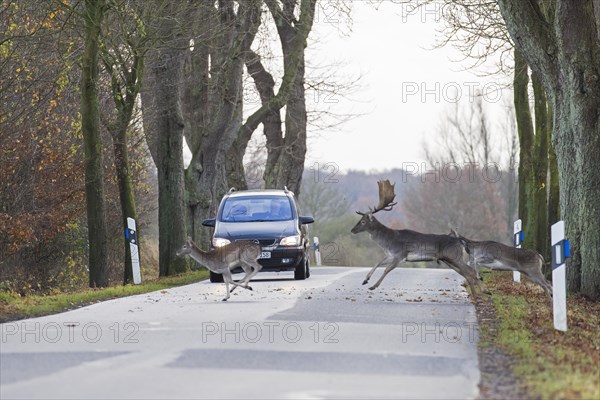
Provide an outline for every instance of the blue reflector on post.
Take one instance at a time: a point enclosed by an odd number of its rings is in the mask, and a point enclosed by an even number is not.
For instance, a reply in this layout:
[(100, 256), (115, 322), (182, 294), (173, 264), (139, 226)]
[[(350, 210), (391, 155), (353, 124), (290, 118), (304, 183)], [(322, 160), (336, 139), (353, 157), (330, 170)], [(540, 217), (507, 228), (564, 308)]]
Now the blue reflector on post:
[(570, 257), (570, 243), (569, 241), (565, 239), (564, 242), (564, 257), (566, 258)]

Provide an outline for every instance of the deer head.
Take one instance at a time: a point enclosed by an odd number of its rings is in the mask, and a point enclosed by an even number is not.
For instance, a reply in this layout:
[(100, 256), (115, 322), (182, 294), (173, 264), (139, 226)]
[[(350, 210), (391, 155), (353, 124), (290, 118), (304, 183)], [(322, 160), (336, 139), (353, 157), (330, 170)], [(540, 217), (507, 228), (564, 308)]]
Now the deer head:
[(391, 184), (389, 180), (378, 181), (379, 193), (379, 203), (377, 207), (373, 208), (369, 207), (369, 212), (363, 213), (365, 212), (356, 211), (356, 213), (362, 216), (361, 220), (357, 223), (351, 231), (352, 233), (356, 233), (364, 231), (369, 231), (377, 220), (372, 215), (382, 210), (389, 211), (398, 203), (394, 201), (395, 195), (394, 188), (395, 184)]
[(176, 252), (176, 256), (179, 257), (190, 254), (194, 245), (191, 238), (189, 236), (186, 241), (182, 247)]

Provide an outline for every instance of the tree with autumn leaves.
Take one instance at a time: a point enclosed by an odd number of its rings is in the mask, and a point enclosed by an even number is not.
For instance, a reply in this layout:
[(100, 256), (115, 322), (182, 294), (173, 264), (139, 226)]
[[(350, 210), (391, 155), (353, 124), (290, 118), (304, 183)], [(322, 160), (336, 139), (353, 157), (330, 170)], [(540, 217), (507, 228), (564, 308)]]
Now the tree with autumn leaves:
[[(129, 246), (121, 234), (127, 217), (136, 217), (134, 165), (140, 164), (137, 159), (128, 157), (132, 147), (131, 133), (140, 131), (141, 119), (137, 119), (141, 94), (144, 113), (145, 138), (158, 172), (160, 276), (186, 271), (188, 265), (175, 257), (174, 252), (186, 235), (200, 233), (189, 221), (199, 221), (192, 211), (197, 209), (198, 199), (211, 192), (210, 202), (204, 205), (202, 213), (210, 213), (231, 182), (239, 182), (239, 175), (227, 169), (223, 156), (229, 152), (240, 160), (244, 152), (235, 149), (243, 149), (252, 132), (269, 116), (273, 115), (290, 102), (288, 122), (306, 120), (306, 108), (298, 98), (304, 81), (303, 54), (314, 14), (315, 0), (287, 0), (282, 3), (244, 2), (229, 0), (185, 4), (160, 1), (149, 2), (103, 1), (88, 0), (80, 3), (58, 2), (11, 4), (2, 11), (3, 21), (14, 30), (7, 29), (2, 48), (10, 62), (19, 63), (25, 55), (13, 50), (14, 45), (24, 49), (37, 40), (43, 40), (47, 48), (35, 54), (41, 65), (53, 57), (57, 59), (57, 71), (70, 74), (67, 91), (71, 97), (72, 114), (62, 115), (71, 127), (74, 143), (69, 149), (75, 149), (79, 180), (65, 180), (62, 184), (76, 187), (80, 198), (70, 197), (78, 206), (73, 215), (56, 212), (69, 222), (70, 232), (77, 226), (83, 264), (89, 271), (89, 285), (93, 287), (107, 286), (115, 269), (114, 244), (116, 235), (125, 245), (119, 264), (124, 265), (124, 283), (130, 282)], [(282, 90), (270, 98), (246, 123), (242, 123), (242, 102), (244, 65), (258, 65), (261, 61), (249, 50), (258, 26), (267, 20), (263, 18), (268, 10), (276, 14), (286, 52)], [(8, 249), (18, 242), (25, 253), (32, 249), (23, 239), (38, 231), (38, 219), (29, 212), (16, 224), (14, 211), (7, 209), (2, 218), (7, 221), (2, 233)], [(189, 144), (197, 155), (184, 187), (181, 155), (184, 123)], [(273, 151), (284, 151), (287, 146), (305, 148), (306, 128), (306, 124), (285, 127), (289, 138), (293, 129), (299, 140), (270, 147)], [(122, 227), (115, 232), (113, 203), (118, 194)], [(54, 192), (38, 179), (33, 186), (42, 192), (67, 194), (66, 190)], [(283, 172), (302, 169), (303, 152)], [(42, 74), (34, 73), (27, 77), (29, 85), (41, 83)], [(208, 98), (199, 99), (195, 93), (181, 90), (183, 84), (199, 93), (207, 92)], [(6, 114), (3, 120), (7, 126), (15, 123), (14, 116)], [(57, 139), (67, 146), (66, 129)], [(25, 102), (14, 102), (15, 108), (29, 109)], [(86, 217), (82, 219), (83, 197), (86, 203)], [(17, 173), (15, 185), (25, 188)], [(66, 48), (55, 52), (56, 43)], [(5, 75), (7, 88), (13, 82)], [(61, 99), (50, 99), (54, 107)], [(35, 131), (31, 136), (37, 139), (41, 132)], [(152, 78), (158, 73), (167, 74), (157, 79)], [(156, 108), (148, 98), (158, 100)], [(20, 20), (31, 21), (31, 25), (21, 24)], [(45, 81), (58, 81), (54, 75)], [(204, 111), (199, 119), (196, 110)], [(6, 165), (8, 172), (17, 169)], [(15, 253), (16, 260), (24, 255)], [(279, 136), (285, 132), (280, 126)], [(6, 149), (12, 143), (7, 139)]]
[[(13, 2), (8, 4), (4, 3), (0, 12), (3, 36), (0, 42), (0, 94), (2, 101), (0, 116), (0, 231), (0, 279), (6, 282), (14, 282), (14, 289), (25, 290), (30, 287), (49, 285), (58, 273), (52, 267), (52, 260), (59, 258), (81, 260), (77, 251), (68, 245), (72, 233), (78, 231), (78, 218), (84, 210), (83, 169), (80, 146), (81, 134), (78, 118), (79, 99), (72, 87), (77, 75), (72, 63), (65, 55), (73, 51), (74, 41), (62, 28), (57, 8), (34, 6)], [(57, 40), (64, 33), (63, 40)]]
[[(121, 104), (118, 95), (112, 96), (121, 83), (118, 78), (112, 78), (100, 64), (97, 78), (88, 76), (81, 67), (86, 63), (78, 49), (83, 47), (82, 26), (94, 27), (90, 21), (84, 22), (83, 15), (90, 17), (94, 14), (76, 13), (64, 4), (56, 2), (12, 2), (0, 11), (3, 35), (0, 45), (1, 57), (0, 91), (3, 101), (0, 117), (0, 168), (3, 178), (0, 185), (0, 278), (8, 288), (25, 292), (29, 289), (49, 290), (55, 287), (69, 288), (79, 286), (86, 280), (90, 286), (104, 286), (114, 279), (119, 268), (123, 276), (123, 258), (116, 250), (115, 229), (122, 244), (122, 225), (115, 224), (114, 217), (118, 211), (109, 206), (99, 219), (85, 218), (86, 181), (93, 190), (106, 186), (101, 204), (86, 208), (95, 213), (105, 204), (117, 204), (124, 170), (128, 171), (129, 199), (133, 198), (132, 184), (141, 192), (149, 189), (143, 182), (148, 165), (140, 160), (139, 140), (130, 136), (135, 130), (130, 125), (136, 96), (127, 92)], [(86, 147), (104, 155), (94, 159), (94, 167), (99, 168), (96, 179), (85, 179), (86, 154), (83, 133), (88, 132), (87, 117), (90, 107), (81, 108), (82, 96), (89, 93), (90, 84), (97, 84), (96, 127), (99, 131), (96, 143)], [(101, 264), (94, 263), (97, 240), (88, 240), (87, 233), (97, 234), (105, 231)], [(106, 58), (108, 37), (103, 36), (97, 61)], [(136, 162), (131, 164), (120, 161), (133, 149)], [(130, 270), (125, 263), (125, 281), (130, 280)], [(98, 229), (95, 221), (103, 223), (105, 228)], [(116, 106), (106, 101), (116, 97)], [(114, 153), (109, 152), (112, 137)], [(134, 79), (133, 89), (140, 81)], [(130, 58), (121, 56), (125, 63)], [(133, 79), (123, 81), (125, 86)]]

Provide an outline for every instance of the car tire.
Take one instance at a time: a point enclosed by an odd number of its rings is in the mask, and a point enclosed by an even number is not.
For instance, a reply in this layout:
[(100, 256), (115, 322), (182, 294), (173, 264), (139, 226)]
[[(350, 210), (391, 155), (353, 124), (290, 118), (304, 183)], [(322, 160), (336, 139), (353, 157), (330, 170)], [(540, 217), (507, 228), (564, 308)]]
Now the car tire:
[(309, 275), (309, 270), (308, 259), (306, 259), (303, 261), (295, 268), (294, 277), (295, 280), (305, 280)]
[(210, 272), (210, 282), (215, 283), (220, 283), (224, 282), (224, 279), (222, 274), (215, 273), (211, 271)]

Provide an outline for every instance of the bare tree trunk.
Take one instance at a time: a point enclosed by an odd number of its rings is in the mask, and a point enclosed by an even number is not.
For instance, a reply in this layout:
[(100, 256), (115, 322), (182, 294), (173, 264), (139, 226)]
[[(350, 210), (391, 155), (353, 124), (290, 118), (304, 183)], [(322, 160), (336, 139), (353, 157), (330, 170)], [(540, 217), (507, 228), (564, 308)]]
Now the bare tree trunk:
[(506, 181), (506, 196), (507, 200), (506, 225), (507, 229), (506, 233), (506, 237), (512, 237), (513, 231), (513, 224), (518, 215), (518, 177), (515, 169), (518, 150), (518, 134), (511, 120), (511, 124), (507, 129), (510, 133), (509, 141), (508, 145), (509, 155), (508, 179)]
[[(159, 196), (159, 276), (178, 274), (187, 270), (188, 264), (184, 259), (176, 257), (176, 251), (185, 241), (186, 233), (184, 197), (183, 142), (183, 131), (184, 125), (179, 100), (179, 89), (182, 77), (183, 59), (182, 53), (189, 43), (189, 39), (182, 37), (179, 28), (177, 13), (181, 11), (176, 3), (158, 3), (166, 17), (157, 17), (155, 29), (162, 41), (160, 48), (148, 51), (144, 78), (147, 88), (142, 94), (145, 133), (157, 167)], [(148, 89), (148, 82), (152, 85)]]
[(580, 292), (594, 299), (600, 299), (600, 211), (599, 194), (600, 170), (597, 166), (600, 160), (600, 60), (599, 28), (596, 21), (599, 5), (591, 1), (574, 2), (569, 0), (558, 0), (549, 4), (554, 8), (545, 14), (537, 2), (518, 0), (499, 0), (500, 9), (513, 39), (535, 73), (539, 75), (551, 103), (554, 114), (552, 141), (557, 158), (560, 190), (560, 210), (566, 226), (566, 234), (573, 244), (573, 252), (567, 268), (568, 289), (573, 292)]
[(274, 187), (281, 189), (285, 186), (299, 197), (306, 152), (307, 126), (307, 120), (304, 81), (305, 72), (304, 55), (302, 54), (299, 61), (297, 74), (292, 94), (286, 105), (285, 130), (285, 136), (283, 140), (283, 148), (280, 152), (279, 157), (276, 163), (278, 167)]
[[(127, 143), (127, 133), (139, 92), (143, 70), (144, 56), (136, 53), (139, 49), (129, 48), (134, 53), (132, 65), (126, 65), (113, 61), (110, 50), (105, 48), (102, 54), (103, 61), (106, 69), (111, 75), (112, 94), (115, 105), (116, 118), (114, 122), (107, 122), (107, 128), (112, 137), (116, 171), (119, 193), (123, 228), (123, 232), (128, 229), (127, 217), (132, 218), (137, 221), (137, 216)], [(123, 284), (133, 283), (133, 271), (129, 241), (123, 233), (124, 251), (124, 269)], [(110, 49), (115, 53), (120, 52), (120, 49)], [(137, 242), (138, 248), (141, 252), (141, 244)], [(138, 238), (140, 233), (138, 228)]]
[(165, 82), (158, 87), (159, 99), (162, 108), (159, 112), (158, 136), (157, 151), (159, 156), (158, 171), (159, 197), (159, 269), (162, 276), (184, 272), (188, 268), (185, 260), (177, 258), (175, 253), (185, 240), (186, 234), (184, 212), (183, 148), (183, 121), (179, 106), (178, 91), (169, 86), (178, 84), (181, 74), (181, 58), (180, 51), (175, 49), (163, 49), (158, 51), (157, 58), (152, 61), (151, 68), (156, 77), (158, 82)]
[[(126, 128), (116, 135), (113, 139), (113, 145), (115, 160), (115, 165), (117, 177), (122, 218), (123, 230), (127, 229), (127, 218), (130, 217), (137, 221), (137, 215), (132, 181), (130, 173), (130, 167), (128, 151), (127, 147)], [(123, 233), (124, 247), (125, 251), (123, 284), (133, 283), (133, 272), (129, 242)], [(139, 228), (138, 230), (138, 238), (139, 236)], [(138, 242), (138, 247), (141, 245)]]
[(106, 287), (108, 283), (108, 268), (107, 231), (105, 211), (102, 153), (102, 143), (100, 133), (100, 123), (98, 101), (98, 68), (99, 38), (105, 5), (105, 1), (86, 0), (83, 15), (85, 29), (84, 44), (84, 50), (82, 58), (81, 95), (81, 115), (85, 154), (85, 184), (88, 226), (89, 254), (89, 287)]
[[(515, 48), (514, 52), (515, 66), (513, 83), (515, 112), (519, 141), (518, 190), (518, 214), (519, 218), (526, 222), (529, 221), (528, 215), (529, 211), (528, 206), (527, 208), (529, 195), (528, 191), (531, 178), (530, 174), (532, 163), (534, 136), (533, 123), (529, 103), (528, 87), (529, 83), (528, 66), (519, 50)], [(531, 239), (526, 235), (526, 241)]]
[(529, 200), (530, 205), (530, 217), (528, 223), (531, 229), (530, 235), (532, 238), (533, 247), (547, 259), (549, 254), (548, 250), (550, 238), (550, 229), (548, 225), (547, 212), (547, 195), (548, 187), (547, 183), (548, 165), (548, 120), (547, 101), (544, 90), (540, 81), (535, 73), (532, 76), (532, 83), (534, 95), (535, 127), (535, 134), (532, 173), (533, 179), (531, 183), (532, 189), (532, 196)]
[(291, 92), (287, 94), (285, 126), (285, 137), (273, 135), (271, 139), (267, 135), (267, 148), (269, 153), (264, 176), (266, 188), (282, 188), (286, 186), (299, 196), (306, 151), (306, 132), (307, 124), (304, 82), (305, 70), (304, 52), (306, 45), (306, 40), (313, 24), (316, 0), (300, 0), (300, 18), (296, 24), (292, 25), (295, 20), (294, 11), (296, 0), (284, 0), (282, 9), (275, 1), (267, 0), (267, 5), (274, 18), (280, 39), (284, 57), (284, 70), (288, 74), (283, 78), (291, 84)]
[[(267, 0), (266, 3), (276, 24), (284, 55), (284, 75), (277, 95), (273, 94), (275, 83), (271, 74), (266, 71), (258, 55), (250, 51), (247, 55), (246, 65), (250, 74), (253, 78), (261, 99), (262, 105), (260, 109), (250, 116), (240, 130), (230, 152), (231, 157), (230, 179), (233, 183), (240, 178), (232, 177), (232, 172), (236, 174), (243, 168), (241, 161), (253, 131), (257, 128), (259, 123), (263, 124), (268, 154), (263, 177), (266, 188), (282, 188), (286, 186), (299, 194), (306, 150), (306, 114), (304, 82), (304, 53), (307, 38), (314, 20), (316, 0), (284, 0), (281, 5), (277, 1)], [(285, 105), (287, 106), (285, 140), (283, 131), (280, 110)], [(295, 18), (295, 9), (299, 3), (299, 19)], [(240, 186), (246, 186), (239, 182)]]
[[(264, 113), (260, 121), (263, 126), (263, 132), (266, 138), (268, 151), (264, 176), (271, 176), (270, 170), (274, 168), (275, 163), (278, 158), (282, 148), (283, 142), (282, 120), (281, 119), (280, 107), (272, 107)], [(247, 187), (246, 180), (242, 178), (244, 174), (243, 158), (246, 152), (247, 145), (255, 128), (244, 125), (240, 130), (230, 150), (228, 174), (228, 178), (230, 185), (241, 189)], [(275, 97), (275, 82), (271, 74), (266, 70), (261, 62), (260, 56), (253, 51), (249, 50), (246, 55), (246, 60), (245, 64), (249, 74), (253, 79), (263, 105), (269, 104)]]
[[(547, 131), (549, 150), (548, 159), (549, 179), (548, 202), (548, 224), (550, 226), (560, 220), (560, 201), (559, 176), (557, 160), (551, 140), (553, 127), (552, 126), (553, 116), (552, 107), (548, 103), (548, 131)], [(552, 272), (550, 264), (543, 267), (546, 278), (551, 279)], [(549, 255), (547, 255), (547, 260), (550, 260)], [(548, 250), (551, 251), (550, 247)]]
[[(227, 155), (241, 126), (242, 86), (243, 69), (246, 52), (250, 47), (259, 26), (261, 2), (257, 0), (239, 2), (236, 12), (233, 0), (222, 0), (214, 9), (214, 2), (202, 2), (202, 14), (198, 20), (197, 32), (208, 32), (198, 38), (198, 45), (189, 55), (186, 67), (186, 91), (183, 97), (186, 125), (186, 139), (193, 155), (191, 163), (186, 172), (186, 182), (187, 200), (189, 209), (190, 231), (198, 244), (205, 248), (208, 244), (211, 235), (201, 225), (202, 220), (214, 215), (223, 194), (228, 190), (227, 169)], [(210, 37), (210, 32), (216, 32)]]

